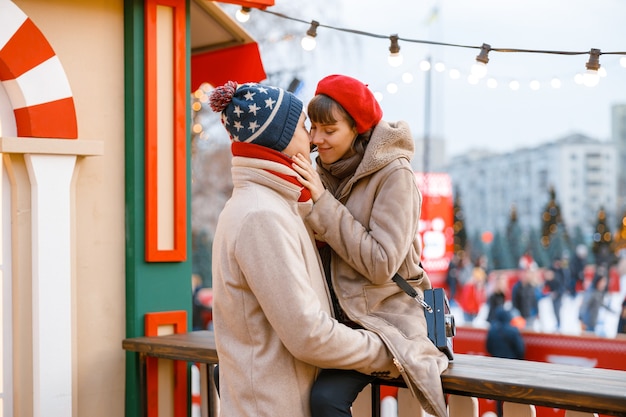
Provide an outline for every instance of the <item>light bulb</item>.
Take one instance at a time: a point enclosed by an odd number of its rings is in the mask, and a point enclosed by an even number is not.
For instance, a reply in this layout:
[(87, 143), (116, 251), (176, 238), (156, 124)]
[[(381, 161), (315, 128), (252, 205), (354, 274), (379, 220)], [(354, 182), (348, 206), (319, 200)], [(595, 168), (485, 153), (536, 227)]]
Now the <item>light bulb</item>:
[(388, 59), (388, 63), (393, 67), (397, 67), (401, 65), (403, 61), (403, 57), (400, 53), (400, 49), (398, 41), (398, 35), (392, 35), (389, 37), (390, 41), (390, 45), (389, 49), (390, 53)]
[(552, 88), (556, 89), (560, 88), (562, 84), (560, 79), (558, 78), (553, 78), (550, 83)]
[(479, 79), (483, 78), (487, 72), (487, 68), (486, 66), (489, 61), (488, 54), (491, 49), (490, 45), (483, 43), (479, 54), (476, 58), (476, 62), (471, 66), (471, 72), (473, 76)]
[(388, 63), (393, 67), (397, 67), (403, 64), (403, 56), (399, 53), (391, 53), (388, 57)]
[(313, 50), (316, 46), (316, 42), (315, 38), (317, 35), (317, 27), (319, 26), (319, 22), (312, 20), (309, 28), (306, 33), (306, 35), (301, 41), (301, 47), (307, 51)]
[(489, 78), (487, 81), (487, 86), (492, 89), (497, 88), (498, 83), (496, 79), (494, 78)]
[(599, 58), (601, 51), (598, 49), (592, 48), (590, 51), (590, 55), (589, 60), (586, 64), (586, 70), (583, 74), (582, 82), (585, 86), (590, 87), (598, 86), (600, 75), (598, 72), (601, 67), (599, 63)]
[(583, 85), (584, 83), (584, 78), (583, 74), (579, 73), (577, 73), (574, 78), (575, 83), (578, 85)]
[(420, 69), (425, 72), (430, 70), (431, 69), (431, 65), (430, 61), (426, 60), (422, 60), (419, 65)]
[(237, 21), (243, 23), (247, 22), (250, 18), (250, 10), (252, 10), (248, 7), (243, 7), (237, 11), (235, 15)]
[(485, 76), (487, 72), (487, 67), (485, 63), (476, 61), (472, 66), (471, 69), (471, 74), (475, 77), (479, 79), (485, 77)]
[(402, 76), (402, 80), (407, 84), (408, 84), (412, 83), (414, 78), (413, 76), (414, 75), (409, 72), (405, 72)]
[(389, 94), (393, 94), (397, 93), (398, 89), (398, 88), (397, 84), (393, 83), (389, 83), (386, 88), (387, 92), (391, 93)]
[(302, 48), (307, 51), (312, 51), (316, 46), (316, 39), (308, 35), (306, 35), (306, 36), (302, 38), (301, 43)]
[(586, 70), (583, 74), (583, 79), (582, 81), (585, 86), (590, 87), (594, 87), (598, 85), (600, 76), (597, 70)]
[(514, 80), (509, 83), (509, 88), (514, 91), (515, 91), (519, 90), (520, 86), (520, 85), (519, 81)]
[(535, 91), (539, 90), (541, 86), (539, 81), (537, 80), (532, 80), (529, 85), (529, 86), (531, 90)]

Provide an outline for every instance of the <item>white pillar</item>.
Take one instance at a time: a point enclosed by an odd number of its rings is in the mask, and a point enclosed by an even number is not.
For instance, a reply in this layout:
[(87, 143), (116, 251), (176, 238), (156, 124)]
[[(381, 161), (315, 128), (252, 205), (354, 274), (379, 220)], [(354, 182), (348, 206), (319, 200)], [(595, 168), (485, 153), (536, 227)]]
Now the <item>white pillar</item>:
[(71, 183), (77, 157), (72, 155), (25, 154), (25, 159), (31, 184), (32, 238), (33, 373), (33, 408), (35, 417), (65, 417), (72, 416), (72, 331), (71, 244)]

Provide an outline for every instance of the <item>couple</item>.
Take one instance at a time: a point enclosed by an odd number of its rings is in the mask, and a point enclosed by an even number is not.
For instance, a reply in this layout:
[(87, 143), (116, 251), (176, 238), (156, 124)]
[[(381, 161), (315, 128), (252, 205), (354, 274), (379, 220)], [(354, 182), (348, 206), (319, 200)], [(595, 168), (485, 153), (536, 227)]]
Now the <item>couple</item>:
[[(351, 416), (350, 407), (359, 392), (375, 378), (397, 378), (400, 374), (427, 412), (438, 417), (448, 416), (439, 374), (447, 368), (448, 360), (428, 339), (424, 311), (390, 279), (397, 271), (422, 293), (432, 285), (421, 267), (418, 228), (421, 200), (409, 162), (415, 148), (407, 123), (382, 121), (382, 110), (365, 84), (345, 75), (331, 75), (321, 80), (307, 110), (312, 130), (307, 131), (302, 101), (280, 88), (251, 83), (239, 85), (231, 81), (211, 93), (210, 102), (231, 137), (233, 194), (220, 215), (213, 245), (214, 329), (219, 360), (221, 415), (230, 417), (243, 416)], [(310, 161), (311, 144), (318, 148), (317, 173)]]

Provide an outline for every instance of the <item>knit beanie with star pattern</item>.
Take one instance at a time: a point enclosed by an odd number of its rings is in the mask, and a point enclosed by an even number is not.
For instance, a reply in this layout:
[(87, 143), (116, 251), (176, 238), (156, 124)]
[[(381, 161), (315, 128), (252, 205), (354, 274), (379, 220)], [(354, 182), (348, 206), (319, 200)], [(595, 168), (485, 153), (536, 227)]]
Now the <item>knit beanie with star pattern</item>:
[(253, 83), (247, 83), (239, 85), (232, 80), (221, 86), (216, 88), (211, 92), (209, 100), (212, 111), (221, 112), (221, 121), (233, 142), (251, 143), (267, 147), (280, 152), (284, 150), (290, 143), (303, 110), (303, 103), (291, 93), (280, 88)]

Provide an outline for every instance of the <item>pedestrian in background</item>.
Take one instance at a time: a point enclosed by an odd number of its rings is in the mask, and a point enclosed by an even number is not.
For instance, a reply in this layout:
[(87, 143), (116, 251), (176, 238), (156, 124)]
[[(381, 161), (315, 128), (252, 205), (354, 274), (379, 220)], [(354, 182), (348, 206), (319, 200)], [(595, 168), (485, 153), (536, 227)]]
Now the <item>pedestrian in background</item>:
[(470, 281), (463, 286), (459, 302), (459, 304), (463, 310), (465, 322), (471, 325), (479, 313), (481, 308), (486, 301), (486, 285), (487, 275), (485, 267), (486, 263), (486, 257), (483, 255), (477, 258), (473, 267)]
[[(486, 340), (486, 350), (491, 356), (496, 357), (512, 359), (523, 359), (525, 354), (525, 344), (523, 338), (519, 329), (511, 324), (512, 316), (510, 312), (502, 306), (498, 306), (495, 311), (493, 319), (488, 330)], [(502, 417), (502, 402), (497, 400), (497, 413), (498, 417)]]
[(579, 312), (579, 319), (580, 319), (583, 331), (592, 333), (596, 331), (596, 327), (598, 320), (599, 312), (601, 308), (611, 309), (603, 302), (605, 297), (608, 284), (608, 269), (604, 266), (601, 265), (596, 267), (596, 274), (590, 286), (585, 291)]
[(575, 297), (578, 291), (578, 287), (583, 288), (584, 280), (584, 272), (587, 264), (588, 250), (584, 244), (580, 244), (576, 246), (575, 253), (570, 262), (570, 274), (571, 278), (567, 289), (571, 297)]
[(496, 276), (493, 287), (487, 301), (488, 309), (487, 321), (490, 323), (494, 320), (495, 314), (499, 306), (500, 307), (504, 307), (507, 299), (508, 285), (508, 280), (506, 276), (499, 272)]
[(617, 334), (626, 334), (626, 297), (625, 297), (622, 303), (621, 310), (618, 322), (617, 330)]
[(568, 282), (569, 276), (569, 269), (563, 265), (563, 259), (557, 255), (553, 260), (549, 270), (545, 271), (544, 280), (544, 284), (549, 296), (550, 297), (556, 321), (556, 326), (557, 332), (561, 327), (561, 315), (562, 299), (566, 289), (566, 282)]
[(526, 268), (520, 271), (519, 278), (512, 288), (512, 306), (519, 311), (520, 316), (524, 318), (527, 329), (534, 329), (535, 323), (538, 317), (538, 304), (541, 292), (536, 284), (538, 272), (534, 263), (526, 264)]

